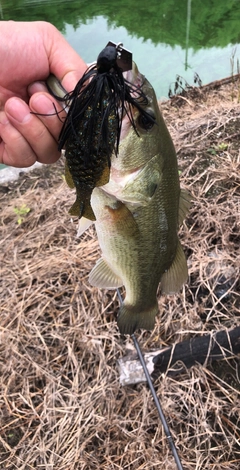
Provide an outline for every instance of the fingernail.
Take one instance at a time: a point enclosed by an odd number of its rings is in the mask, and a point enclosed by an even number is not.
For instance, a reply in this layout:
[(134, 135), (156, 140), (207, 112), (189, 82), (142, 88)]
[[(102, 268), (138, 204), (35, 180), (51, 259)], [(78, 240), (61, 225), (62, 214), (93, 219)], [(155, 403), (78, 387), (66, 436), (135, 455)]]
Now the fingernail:
[(26, 103), (21, 100), (17, 98), (10, 98), (6, 103), (5, 107), (5, 111), (8, 117), (10, 116), (11, 117), (16, 121), (23, 124), (24, 123), (28, 121), (31, 117), (29, 108)]
[(41, 114), (49, 115), (54, 113), (55, 115), (56, 111), (53, 105), (53, 101), (50, 99), (44, 94), (37, 94), (36, 96), (34, 95), (32, 96), (30, 101), (31, 109), (35, 112)]
[(35, 82), (28, 86), (28, 92), (30, 96), (31, 96), (36, 93), (41, 92), (47, 92), (47, 88), (44, 82)]

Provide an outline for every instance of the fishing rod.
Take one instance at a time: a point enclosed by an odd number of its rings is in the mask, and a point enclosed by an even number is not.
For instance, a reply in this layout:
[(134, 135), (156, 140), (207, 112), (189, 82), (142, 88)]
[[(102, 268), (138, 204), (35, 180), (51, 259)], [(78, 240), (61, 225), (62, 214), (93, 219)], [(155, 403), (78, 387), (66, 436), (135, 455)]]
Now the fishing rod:
[[(162, 423), (167, 440), (177, 466), (177, 470), (184, 470), (179, 457), (175, 444), (168, 425), (167, 421), (165, 417), (159, 400), (152, 382), (152, 380), (147, 367), (144, 357), (137, 339), (134, 333), (131, 336), (141, 364), (143, 368), (145, 376), (154, 400), (161, 422)], [(117, 293), (119, 301), (122, 306), (123, 302), (122, 297), (118, 288)]]

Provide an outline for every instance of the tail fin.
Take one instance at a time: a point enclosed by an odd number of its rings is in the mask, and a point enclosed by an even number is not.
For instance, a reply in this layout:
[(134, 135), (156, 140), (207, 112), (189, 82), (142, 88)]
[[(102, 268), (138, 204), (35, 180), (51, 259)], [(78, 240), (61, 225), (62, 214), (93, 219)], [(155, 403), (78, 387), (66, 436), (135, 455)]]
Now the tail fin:
[(139, 310), (135, 307), (128, 305), (123, 304), (120, 308), (117, 320), (117, 323), (121, 334), (133, 334), (136, 329), (141, 328), (148, 330), (153, 330), (155, 322), (155, 317), (158, 312), (158, 306), (157, 301), (152, 308), (144, 310)]

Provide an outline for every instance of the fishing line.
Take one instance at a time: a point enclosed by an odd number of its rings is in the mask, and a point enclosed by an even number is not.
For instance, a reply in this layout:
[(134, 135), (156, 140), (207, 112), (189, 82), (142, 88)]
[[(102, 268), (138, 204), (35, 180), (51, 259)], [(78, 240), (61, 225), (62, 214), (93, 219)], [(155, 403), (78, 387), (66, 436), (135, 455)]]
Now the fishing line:
[[(176, 463), (178, 470), (183, 470), (183, 469), (176, 447), (168, 425), (165, 417), (159, 400), (152, 382), (144, 357), (137, 339), (134, 333), (131, 336), (140, 361), (144, 371), (146, 379), (153, 397), (159, 416), (163, 426), (166, 437)], [(117, 292), (120, 304), (123, 304), (122, 296), (118, 288)]]

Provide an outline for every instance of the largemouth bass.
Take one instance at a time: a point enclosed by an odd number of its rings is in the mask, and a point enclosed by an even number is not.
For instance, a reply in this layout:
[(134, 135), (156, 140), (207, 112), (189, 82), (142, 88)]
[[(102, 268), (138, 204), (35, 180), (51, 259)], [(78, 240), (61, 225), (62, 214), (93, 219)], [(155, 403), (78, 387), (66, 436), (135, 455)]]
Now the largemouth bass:
[[(126, 295), (118, 315), (118, 326), (122, 334), (132, 334), (137, 328), (153, 329), (156, 315), (158, 311), (157, 292), (160, 281), (162, 293), (173, 293), (178, 291), (187, 279), (187, 263), (177, 233), (190, 205), (190, 196), (180, 188), (176, 154), (173, 143), (160, 111), (154, 89), (133, 63), (133, 69), (125, 74), (127, 82), (134, 85), (132, 94), (139, 89), (146, 100), (141, 102), (141, 108), (129, 105), (131, 109), (123, 118), (118, 156), (114, 151), (111, 157), (111, 164), (106, 179), (108, 183), (94, 189), (87, 205), (89, 209), (79, 221), (79, 235), (87, 229), (94, 218), (99, 242), (102, 252), (102, 257), (90, 273), (89, 280), (92, 285), (101, 288), (114, 289), (125, 285)], [(48, 83), (54, 94), (64, 98), (66, 93), (57, 82), (56, 77), (50, 77)], [(76, 187), (70, 173), (67, 164), (67, 179), (70, 187)], [(73, 212), (78, 211), (80, 201), (78, 195)]]
[(150, 84), (134, 65), (133, 70), (127, 73), (127, 79), (142, 89), (148, 100), (144, 110), (155, 120), (155, 124), (140, 113), (137, 108), (132, 109), (137, 135), (126, 114), (123, 120), (119, 152), (118, 156), (112, 155), (109, 183), (102, 187), (94, 189), (91, 198), (91, 206), (96, 218), (96, 229), (102, 253), (102, 257), (90, 273), (89, 280), (93, 286), (110, 289), (124, 286), (126, 291), (125, 299), (119, 311), (117, 321), (121, 334), (132, 334), (137, 328), (153, 329), (158, 308), (156, 293), (161, 281), (161, 293), (176, 293), (187, 280), (187, 266), (186, 259), (177, 235), (178, 229), (188, 209), (190, 201), (188, 194), (180, 189), (176, 154), (173, 143), (160, 111), (154, 90)]

